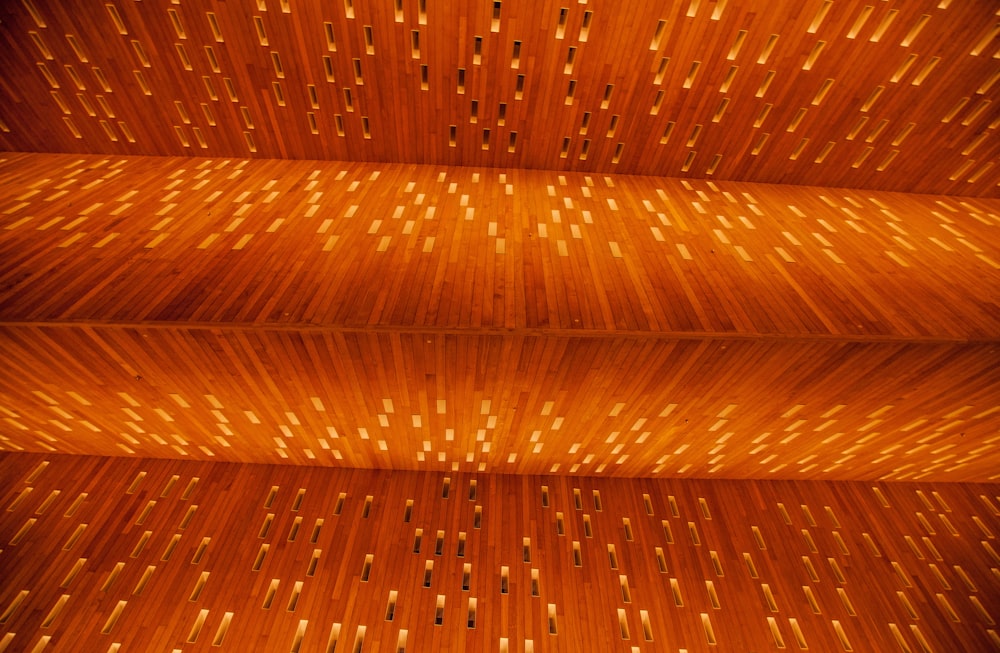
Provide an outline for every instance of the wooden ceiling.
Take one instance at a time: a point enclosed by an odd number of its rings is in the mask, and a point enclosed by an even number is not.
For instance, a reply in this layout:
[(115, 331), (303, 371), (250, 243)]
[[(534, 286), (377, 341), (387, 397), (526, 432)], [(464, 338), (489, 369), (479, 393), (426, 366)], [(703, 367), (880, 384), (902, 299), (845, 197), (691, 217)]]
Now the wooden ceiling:
[(1000, 179), (999, 22), (997, 4), (988, 1), (714, 0), (663, 2), (497, 0), (486, 2), (248, 0), (244, 2), (23, 0), (0, 7), (0, 148), (19, 151), (348, 160), (541, 169), (801, 184), (997, 197)]
[(997, 481), (1000, 437), (1000, 201), (727, 182), (392, 164), (19, 154), (0, 162), (0, 422), (0, 444), (8, 450), (443, 471), (729, 478)]
[(1000, 164), (1000, 13), (993, 2), (689, 1), (673, 3), (495, 1), (478, 3), (257, 0), (245, 2), (20, 0), (0, 6), (0, 205), (0, 450), (467, 472), (735, 478), (997, 481), (1000, 468)]

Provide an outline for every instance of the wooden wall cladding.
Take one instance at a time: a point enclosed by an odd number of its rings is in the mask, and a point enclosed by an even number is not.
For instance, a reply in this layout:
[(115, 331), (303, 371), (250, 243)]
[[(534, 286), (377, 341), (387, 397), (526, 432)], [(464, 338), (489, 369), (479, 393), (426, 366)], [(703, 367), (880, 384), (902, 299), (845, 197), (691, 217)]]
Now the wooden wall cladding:
[(868, 188), (995, 197), (1000, 179), (997, 65), (1000, 25), (992, 3), (933, 0), (869, 3), (863, 0), (626, 2), (601, 0), (586, 3), (525, 0), (438, 3), (415, 0), (308, 2), (261, 0), (254, 2), (105, 2), (25, 0), (3, 4), (1, 30), (0, 147), (16, 150), (127, 154), (330, 159), (575, 170)]
[(7, 454), (0, 456), (0, 644), (8, 651), (428, 651), (530, 652), (599, 650), (612, 652), (746, 650), (887, 651), (986, 651), (998, 648), (1000, 485), (683, 481), (382, 472)]
[(1000, 384), (997, 202), (885, 193), (532, 171), (510, 172), (382, 164), (10, 155), (0, 168), (0, 351), (9, 373), (0, 378), (0, 441), (4, 449), (355, 467), (534, 473), (791, 478), (996, 480)]

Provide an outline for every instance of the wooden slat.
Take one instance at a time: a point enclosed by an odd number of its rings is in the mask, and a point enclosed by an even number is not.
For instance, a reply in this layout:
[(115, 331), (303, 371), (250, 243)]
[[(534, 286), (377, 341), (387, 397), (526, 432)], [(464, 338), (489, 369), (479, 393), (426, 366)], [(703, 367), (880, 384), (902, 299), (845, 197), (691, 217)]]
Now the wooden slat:
[[(339, 633), (336, 650), (353, 650), (359, 629), (365, 630), (362, 651), (394, 650), (404, 630), (407, 650), (500, 650), (504, 638), (510, 650), (587, 651), (596, 642), (606, 651), (738, 648), (839, 651), (908, 648), (990, 650), (997, 627), (995, 536), (999, 529), (997, 485), (669, 480), (389, 472), (15, 454), (1, 454), (0, 491), (0, 639), (12, 650), (31, 650), (45, 637), (50, 650), (294, 650), (329, 650), (330, 632)], [(15, 543), (10, 542), (29, 519), (36, 523)], [(469, 625), (469, 599), (476, 600), (474, 628)], [(413, 549), (417, 528), (424, 533), (418, 552)], [(396, 604), (387, 620), (390, 596)]]
[(998, 178), (997, 19), (990, 4), (923, 0), (894, 5), (848, 0), (691, 2), (677, 3), (571, 2), (515, 0), (437, 4), (353, 3), (243, 3), (104, 2), (97, 10), (83, 0), (5, 4), (0, 23), (0, 57), (5, 61), (0, 118), (0, 148), (16, 150), (132, 154), (353, 160), (550, 169), (839, 186), (996, 197)]

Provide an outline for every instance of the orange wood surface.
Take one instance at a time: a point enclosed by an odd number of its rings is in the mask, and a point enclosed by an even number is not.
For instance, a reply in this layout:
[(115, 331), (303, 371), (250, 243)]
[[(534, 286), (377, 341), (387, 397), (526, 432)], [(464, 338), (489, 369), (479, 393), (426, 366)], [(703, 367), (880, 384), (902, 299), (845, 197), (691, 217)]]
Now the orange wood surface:
[[(1000, 498), (994, 485), (658, 480), (419, 473), (11, 454), (0, 455), (0, 645), (7, 651), (505, 651), (925, 651), (991, 651), (998, 647)], [(471, 628), (469, 606), (475, 600), (475, 618)]]
[(368, 327), (543, 329), (594, 331), (966, 340), (993, 339), (999, 334), (1000, 201), (819, 188), (532, 171), (353, 163), (7, 154), (0, 163), (0, 320), (24, 322), (83, 321), (310, 325)]
[(610, 172), (942, 193), (996, 197), (1000, 178), (998, 26), (995, 4), (986, 1), (914, 0), (891, 2), (860, 0), (691, 0), (664, 2), (498, 0), (487, 2), (249, 0), (245, 2), (24, 0), (0, 7), (0, 148), (16, 150), (129, 154), (362, 160)]
[(11, 155), (0, 170), (0, 352), (7, 372), (0, 376), (0, 445), (3, 449), (376, 468), (610, 475), (986, 481), (996, 479), (1000, 384), (997, 201), (753, 184), (690, 182), (639, 177), (365, 164)]

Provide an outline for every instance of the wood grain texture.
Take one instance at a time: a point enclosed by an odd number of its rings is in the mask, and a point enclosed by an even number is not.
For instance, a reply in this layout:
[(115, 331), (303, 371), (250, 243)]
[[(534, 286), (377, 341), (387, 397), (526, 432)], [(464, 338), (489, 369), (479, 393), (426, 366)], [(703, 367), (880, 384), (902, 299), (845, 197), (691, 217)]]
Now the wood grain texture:
[(726, 182), (692, 182), (641, 177), (355, 163), (10, 155), (0, 165), (0, 321), (162, 322), (442, 328), (557, 329), (590, 331), (979, 340), (999, 335), (1000, 202), (985, 200)]
[(996, 646), (1000, 583), (997, 575), (998, 485), (659, 480), (383, 472), (2, 453), (0, 460), (0, 639), (8, 651), (218, 651), (279, 650), (324, 651), (347, 651), (506, 650), (512, 651), (909, 650), (993, 650)]
[(996, 197), (1000, 177), (998, 128), (997, 15), (989, 2), (824, 0), (763, 2), (740, 0), (629, 3), (601, 0), (586, 3), (524, 0), (433, 3), (417, 0), (373, 2), (101, 2), (5, 2), (0, 23), (0, 58), (5, 62), (0, 88), (0, 148), (25, 151), (353, 160), (568, 170), (852, 187)]
[(374, 468), (629, 476), (684, 476), (728, 478), (996, 480), (1000, 385), (997, 202), (887, 193), (546, 172), (362, 164), (12, 155), (0, 167), (4, 182), (0, 206), (0, 350), (7, 373), (0, 377), (0, 447), (17, 450)]
[(4, 449), (345, 467), (590, 475), (736, 478), (997, 480), (1000, 363), (995, 344), (866, 343), (827, 341), (493, 334), (235, 328), (10, 326), (0, 329), (0, 352), (8, 371), (0, 381), (0, 444)]

